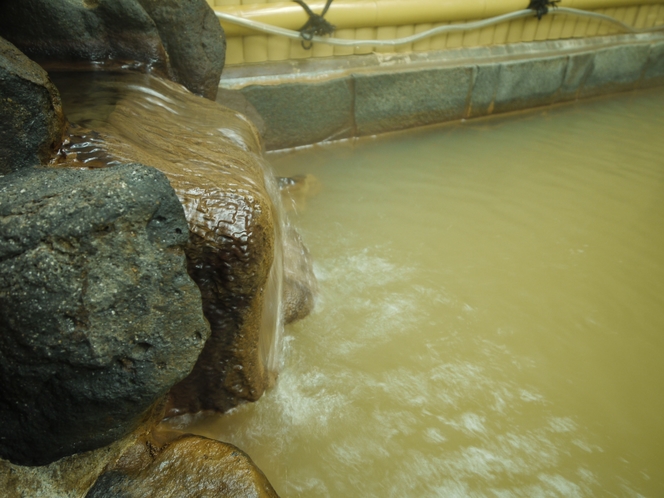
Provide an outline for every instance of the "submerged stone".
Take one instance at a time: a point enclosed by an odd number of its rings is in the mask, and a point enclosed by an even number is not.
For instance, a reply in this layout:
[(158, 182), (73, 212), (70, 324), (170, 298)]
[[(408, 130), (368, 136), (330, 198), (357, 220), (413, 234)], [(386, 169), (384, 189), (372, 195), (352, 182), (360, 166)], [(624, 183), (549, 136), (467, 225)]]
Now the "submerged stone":
[(31, 169), (0, 178), (0, 457), (24, 465), (42, 465), (71, 454), (107, 445), (135, 429), (155, 402), (190, 371), (210, 332), (202, 313), (200, 292), (187, 273), (184, 252), (188, 239), (187, 225), (180, 203), (164, 175), (152, 168), (131, 164), (96, 171)]
[(306, 317), (310, 314), (314, 307), (317, 293), (317, 281), (313, 271), (313, 264), (311, 256), (300, 235), (294, 227), (288, 225), (284, 232), (284, 270), (283, 293), (283, 308), (284, 322), (288, 324)]
[(50, 81), (46, 72), (37, 64), (29, 59), (13, 45), (0, 37), (0, 123), (0, 175), (48, 162), (61, 144), (65, 128), (65, 120), (58, 91)]
[(173, 498), (215, 496), (229, 498), (279, 498), (265, 476), (255, 465), (249, 456), (232, 445), (194, 435), (185, 435), (161, 445), (153, 439), (146, 440), (143, 444), (137, 443), (122, 456), (119, 461), (100, 477), (85, 498)]

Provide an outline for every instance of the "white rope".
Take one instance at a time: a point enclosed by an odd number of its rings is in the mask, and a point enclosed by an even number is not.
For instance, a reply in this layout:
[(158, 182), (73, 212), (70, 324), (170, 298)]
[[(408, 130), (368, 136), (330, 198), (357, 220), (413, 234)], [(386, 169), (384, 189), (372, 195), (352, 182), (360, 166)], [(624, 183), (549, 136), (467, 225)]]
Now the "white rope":
[[(522, 18), (534, 16), (534, 12), (530, 9), (525, 9), (506, 14), (482, 20), (460, 24), (452, 24), (438, 27), (413, 35), (401, 38), (389, 40), (356, 40), (313, 36), (311, 41), (331, 45), (351, 47), (372, 46), (397, 46), (412, 43), (436, 35), (479, 29), (497, 24)], [(274, 35), (278, 35), (294, 39), (302, 39), (299, 31), (282, 28), (232, 15), (221, 12), (215, 11), (216, 16), (221, 20), (248, 28)], [(664, 30), (664, 25), (651, 28), (640, 29), (634, 28), (612, 17), (602, 14), (564, 7), (556, 7), (550, 9), (548, 14), (553, 15), (563, 14), (590, 18), (611, 23), (630, 33), (641, 33)]]

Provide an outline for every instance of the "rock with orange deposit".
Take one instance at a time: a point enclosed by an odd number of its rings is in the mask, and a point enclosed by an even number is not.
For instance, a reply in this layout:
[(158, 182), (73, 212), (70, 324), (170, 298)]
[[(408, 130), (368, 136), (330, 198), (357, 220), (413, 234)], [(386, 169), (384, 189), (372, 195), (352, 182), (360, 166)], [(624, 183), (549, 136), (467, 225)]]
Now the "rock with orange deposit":
[(48, 162), (62, 143), (65, 126), (65, 120), (58, 92), (49, 79), (47, 74), (41, 67), (21, 53), (14, 45), (0, 38), (0, 124), (0, 175)]
[(255, 465), (248, 455), (232, 445), (193, 435), (184, 435), (159, 447), (154, 440), (148, 440), (129, 449), (116, 465), (109, 468), (97, 481), (85, 498), (178, 498), (201, 497), (250, 498), (278, 498), (277, 494), (263, 473)]
[(231, 445), (192, 435), (154, 430), (154, 425), (160, 418), (163, 408), (158, 402), (146, 423), (130, 434), (106, 447), (66, 457), (44, 466), (35, 467), (19, 466), (0, 458), (0, 497), (5, 498), (190, 498), (196, 497), (255, 498), (279, 498), (265, 476), (245, 453)]

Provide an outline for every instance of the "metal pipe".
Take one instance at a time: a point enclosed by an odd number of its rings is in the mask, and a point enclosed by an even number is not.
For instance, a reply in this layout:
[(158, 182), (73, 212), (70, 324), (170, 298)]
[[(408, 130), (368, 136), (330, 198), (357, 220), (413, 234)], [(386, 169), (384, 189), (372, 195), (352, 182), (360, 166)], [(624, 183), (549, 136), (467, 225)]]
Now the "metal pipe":
[[(335, 0), (326, 16), (327, 20), (339, 29), (348, 29), (444, 22), (454, 22), (483, 19), (522, 10), (528, 5), (528, 0), (369, 0), (362, 1), (352, 0)], [(308, 19), (303, 9), (294, 2), (270, 3), (215, 7), (215, 12), (292, 30), (298, 30)], [(662, 0), (561, 0), (560, 7), (588, 10), (663, 3)], [(224, 27), (228, 37), (256, 34), (255, 30), (224, 21)], [(325, 5), (325, 1), (316, 1), (309, 4), (313, 12), (320, 13)]]
[[(442, 26), (409, 36), (390, 40), (352, 40), (314, 36), (311, 41), (330, 45), (350, 47), (375, 46), (398, 46), (418, 41), (433, 36), (448, 33), (475, 30), (525, 17), (534, 17), (534, 12), (529, 9), (525, 9), (477, 21)], [(244, 27), (269, 34), (282, 36), (294, 39), (301, 39), (300, 32), (271, 25), (220, 12), (214, 11), (219, 19)], [(570, 15), (594, 19), (611, 23), (630, 33), (640, 33), (664, 30), (664, 25), (643, 29), (636, 29), (607, 15), (564, 7), (549, 9), (549, 15)]]

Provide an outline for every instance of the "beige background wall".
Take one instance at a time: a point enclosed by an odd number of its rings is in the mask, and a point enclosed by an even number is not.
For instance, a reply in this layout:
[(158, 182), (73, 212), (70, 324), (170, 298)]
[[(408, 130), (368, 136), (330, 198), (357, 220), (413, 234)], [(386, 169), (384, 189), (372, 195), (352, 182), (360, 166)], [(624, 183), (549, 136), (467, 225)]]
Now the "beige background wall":
[[(237, 64), (369, 53), (374, 52), (396, 52), (403, 53), (452, 48), (481, 46), (541, 40), (552, 40), (606, 35), (620, 32), (619, 28), (599, 21), (563, 15), (547, 15), (539, 22), (536, 18), (518, 20), (474, 31), (440, 35), (398, 47), (335, 47), (316, 43), (311, 50), (304, 50), (299, 41), (271, 35), (255, 34), (224, 23), (227, 33), (227, 64)], [(373, 0), (335, 0), (327, 17), (338, 27), (334, 37), (346, 39), (390, 39), (404, 37), (446, 24), (468, 21), (524, 8), (528, 0)], [(561, 6), (587, 9), (613, 17), (635, 28), (647, 28), (664, 24), (664, 3), (659, 0), (563, 0)], [(297, 4), (280, 0), (207, 0), (217, 10), (296, 29), (307, 19)], [(284, 7), (293, 11), (288, 22), (281, 18), (267, 15), (264, 8)], [(399, 19), (423, 20), (430, 16), (432, 22), (397, 23)], [(312, 2), (315, 11), (320, 11), (323, 1)]]

